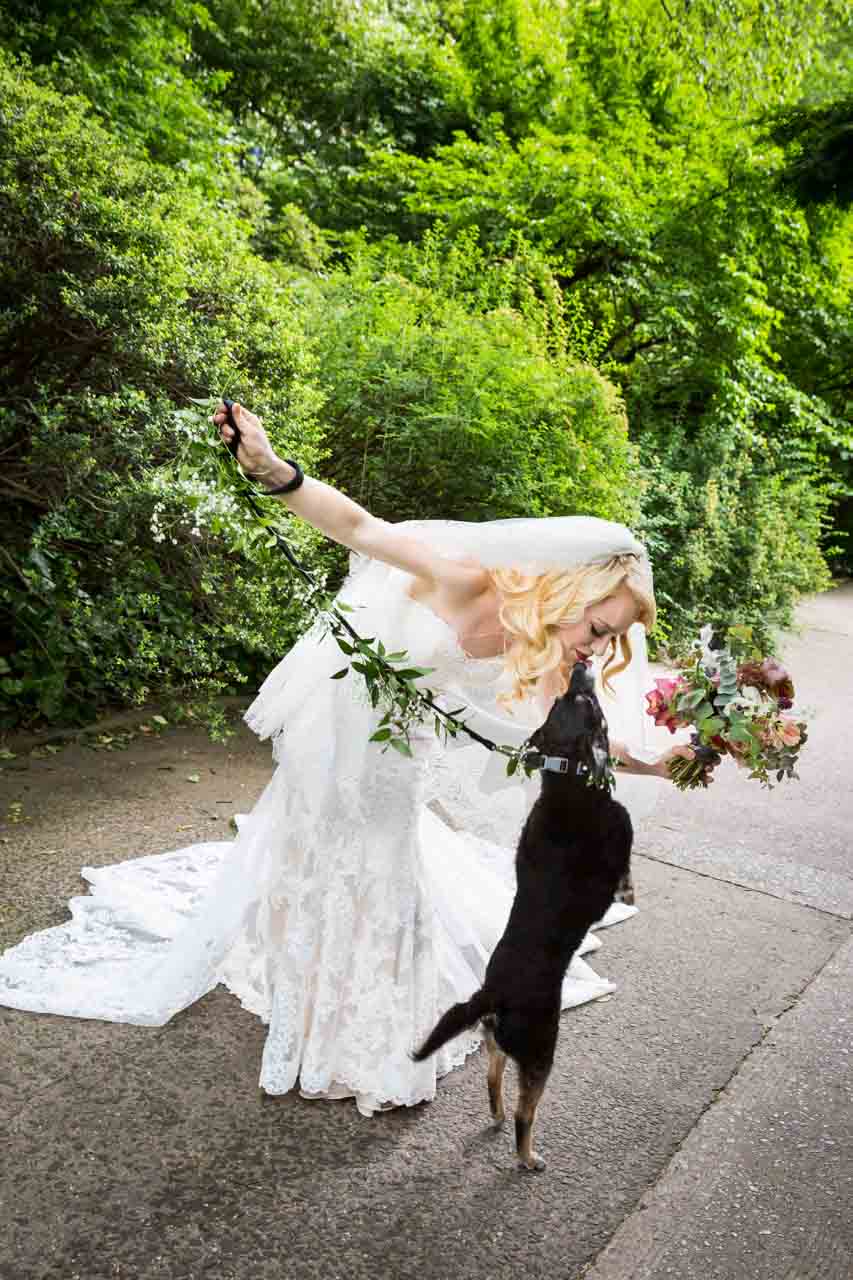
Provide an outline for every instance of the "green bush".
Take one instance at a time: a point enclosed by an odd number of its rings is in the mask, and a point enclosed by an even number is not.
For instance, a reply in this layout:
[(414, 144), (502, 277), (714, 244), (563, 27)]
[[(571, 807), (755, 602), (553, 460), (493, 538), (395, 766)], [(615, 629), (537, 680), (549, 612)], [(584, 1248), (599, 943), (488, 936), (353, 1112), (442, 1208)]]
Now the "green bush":
[(677, 449), (661, 455), (644, 450), (644, 471), (649, 485), (640, 529), (652, 553), (660, 618), (659, 638), (676, 652), (692, 639), (700, 626), (708, 622), (721, 627), (737, 622), (753, 626), (757, 640), (772, 644), (772, 627), (792, 624), (794, 603), (802, 594), (828, 585), (828, 573), (818, 547), (829, 501), (826, 491), (805, 478), (787, 481), (769, 471), (754, 470), (750, 462), (716, 474), (698, 476), (694, 458), (683, 456), (679, 467)]
[(330, 476), (357, 499), (385, 518), (457, 518), (470, 520), (583, 512), (632, 522), (639, 511), (639, 481), (623, 408), (613, 386), (574, 352), (572, 325), (546, 267), (519, 242), (514, 256), (490, 265), (470, 235), (446, 243), (439, 235), (427, 237), (424, 246), (357, 247), (348, 268), (332, 274), (306, 305), (306, 322), (318, 354), (326, 396)]
[[(280, 446), (314, 466), (322, 453), (317, 414), (321, 404), (307, 344), (293, 320), (288, 291), (275, 271), (248, 252), (246, 231), (161, 168), (128, 157), (88, 115), (84, 103), (36, 86), (15, 66), (1, 65), (0, 78), (0, 265), (4, 306), (0, 318), (0, 371), (5, 389), (0, 428), (3, 449), (0, 614), (3, 639), (0, 714), (5, 724), (39, 717), (84, 719), (105, 702), (135, 702), (164, 689), (224, 689), (252, 681), (283, 651), (304, 619), (299, 595), (264, 542), (230, 507), (213, 478), (188, 470), (186, 420), (175, 415), (189, 397), (224, 392), (242, 396), (278, 424)], [(308, 555), (322, 573), (325, 561), (309, 537)]]

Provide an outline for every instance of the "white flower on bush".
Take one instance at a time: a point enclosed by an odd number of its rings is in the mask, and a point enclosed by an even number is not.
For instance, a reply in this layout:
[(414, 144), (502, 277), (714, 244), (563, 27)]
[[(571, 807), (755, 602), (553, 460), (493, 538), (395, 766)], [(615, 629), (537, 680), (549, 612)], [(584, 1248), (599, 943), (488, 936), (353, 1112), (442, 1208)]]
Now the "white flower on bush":
[(161, 502), (157, 502), (154, 507), (151, 516), (150, 525), (153, 541), (157, 543), (165, 542), (166, 534), (160, 522), (165, 509), (165, 504)]
[(175, 518), (190, 526), (190, 536), (199, 539), (205, 526), (212, 526), (215, 532), (237, 532), (245, 522), (237, 501), (233, 495), (219, 489), (196, 476), (179, 476), (161, 472), (150, 477), (149, 483), (152, 491), (163, 495), (164, 499), (156, 501), (151, 516), (151, 529), (154, 542), (162, 543), (168, 536), (172, 542), (176, 542), (169, 530), (164, 529), (164, 518), (167, 505), (183, 507), (187, 514)]

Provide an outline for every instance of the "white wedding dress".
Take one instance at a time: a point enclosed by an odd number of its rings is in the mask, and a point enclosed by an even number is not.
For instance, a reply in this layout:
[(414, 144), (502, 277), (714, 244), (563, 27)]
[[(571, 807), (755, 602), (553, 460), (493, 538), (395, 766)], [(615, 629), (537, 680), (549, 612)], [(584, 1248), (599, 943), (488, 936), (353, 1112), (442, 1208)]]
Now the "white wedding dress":
[[(246, 720), (263, 736), (275, 736), (276, 771), (251, 813), (239, 820), (238, 838), (82, 870), (91, 892), (71, 900), (69, 922), (26, 938), (0, 957), (0, 1003), (23, 1010), (157, 1026), (222, 982), (269, 1027), (260, 1070), (260, 1087), (276, 1095), (298, 1086), (306, 1097), (354, 1096), (364, 1115), (387, 1105), (410, 1105), (434, 1097), (437, 1078), (461, 1062), (480, 1040), (476, 1032), (459, 1038), (423, 1064), (412, 1063), (409, 1053), (451, 1003), (468, 998), (481, 982), (488, 956), (503, 930), (513, 895), (513, 851), (531, 785), (517, 782), (496, 791), (503, 765), (478, 746), (448, 750), (427, 725), (416, 730), (413, 760), (368, 741), (380, 713), (371, 708), (361, 677), (328, 678), (346, 662), (333, 638), (315, 627), (303, 637), (266, 682)], [(351, 617), (362, 634), (381, 638), (389, 650), (407, 649), (414, 664), (435, 669), (422, 682), (458, 707), (461, 701), (476, 709), (478, 727), (507, 742), (507, 718), (493, 719), (502, 661), (468, 658), (448, 624), (406, 595), (406, 574), (384, 568), (380, 591), (374, 574), (355, 571), (341, 595), (356, 608)], [(614, 988), (576, 956), (565, 981), (564, 1006), (596, 999)], [(616, 903), (603, 924), (626, 918), (634, 909)], [(473, 766), (486, 763), (486, 783), (476, 781)], [(529, 724), (515, 726), (516, 742), (529, 734)], [(599, 944), (592, 936), (582, 951)]]

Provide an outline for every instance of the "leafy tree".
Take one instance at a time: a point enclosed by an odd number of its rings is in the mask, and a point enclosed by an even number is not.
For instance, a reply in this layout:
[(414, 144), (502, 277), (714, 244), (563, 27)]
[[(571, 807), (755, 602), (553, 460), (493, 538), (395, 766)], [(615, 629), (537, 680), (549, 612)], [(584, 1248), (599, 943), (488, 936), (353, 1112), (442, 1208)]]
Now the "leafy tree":
[(799, 204), (808, 207), (833, 201), (846, 208), (853, 204), (853, 94), (827, 104), (800, 104), (778, 114), (768, 135), (777, 144), (790, 148), (788, 162), (779, 174), (777, 180), (782, 189), (790, 191)]
[[(174, 416), (192, 397), (229, 389), (270, 413), (281, 447), (313, 464), (322, 452), (316, 416), (322, 399), (313, 380), (311, 355), (293, 322), (285, 284), (249, 251), (244, 227), (221, 219), (208, 201), (158, 167), (126, 155), (87, 115), (84, 103), (35, 86), (15, 66), (1, 65), (0, 78), (0, 275), (5, 305), (0, 320), (0, 370), (7, 391), (0, 419), (0, 448), (3, 452), (0, 611), (3, 670), (0, 686), (6, 723), (22, 717), (88, 717), (102, 701), (137, 701), (162, 688), (227, 688), (253, 677), (283, 650), (303, 621), (300, 593), (279, 580), (280, 565), (207, 476), (185, 466), (184, 455), (193, 443), (186, 419)], [(309, 556), (323, 574), (323, 561), (308, 538)]]
[[(785, 621), (798, 594), (826, 582), (825, 553), (849, 564), (853, 516), (851, 208), (847, 172), (852, 74), (849, 14), (839, 0), (464, 0), (155, 0), (143, 7), (131, 0), (0, 0), (0, 41), (25, 61), (0, 67), (0, 265), (6, 302), (0, 320), (0, 364), (13, 391), (4, 414), (3, 618), (17, 616), (0, 681), (8, 716), (88, 714), (99, 702), (197, 682), (220, 688), (255, 676), (286, 643), (303, 618), (298, 595), (284, 609), (266, 530), (246, 525), (230, 506), (232, 478), (186, 397), (226, 388), (252, 399), (289, 446), (384, 514), (490, 515), (587, 509), (633, 521), (653, 545), (665, 632), (685, 636), (699, 620)], [(301, 530), (320, 574), (342, 567)]]
[(84, 95), (129, 148), (143, 148), (150, 157), (165, 164), (192, 168), (197, 181), (209, 182), (229, 131), (229, 120), (218, 110), (215, 99), (228, 78), (223, 74), (191, 64), (191, 31), (209, 23), (205, 6), (192, 0), (152, 0), (143, 7), (131, 0), (80, 0), (71, 7), (62, 0), (0, 0), (0, 48), (27, 57), (40, 80), (64, 92)]

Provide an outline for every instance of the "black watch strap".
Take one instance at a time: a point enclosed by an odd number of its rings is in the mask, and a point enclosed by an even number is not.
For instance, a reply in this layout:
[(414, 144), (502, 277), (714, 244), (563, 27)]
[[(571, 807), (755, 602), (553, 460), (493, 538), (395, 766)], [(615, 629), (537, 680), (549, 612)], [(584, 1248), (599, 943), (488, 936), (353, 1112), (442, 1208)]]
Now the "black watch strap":
[(264, 491), (267, 496), (281, 495), (293, 492), (302, 486), (305, 478), (302, 469), (296, 461), (287, 457), (284, 461), (288, 463), (295, 471), (295, 475), (287, 482)]

